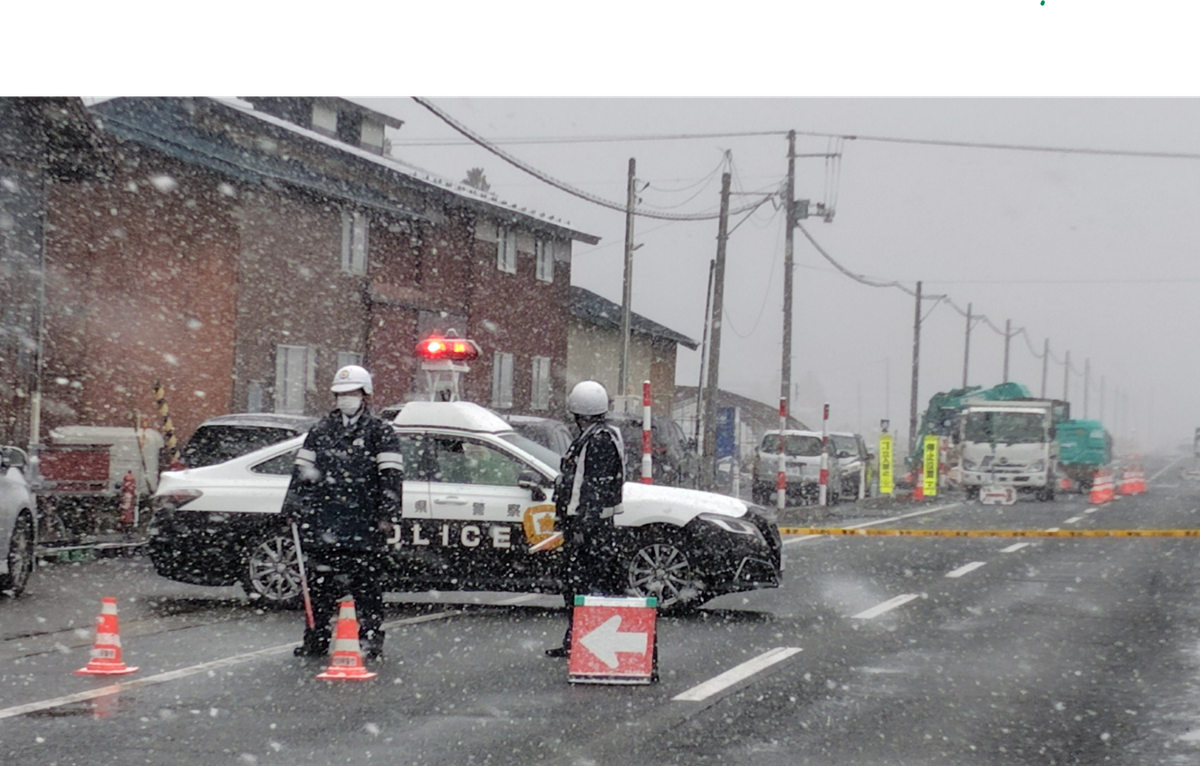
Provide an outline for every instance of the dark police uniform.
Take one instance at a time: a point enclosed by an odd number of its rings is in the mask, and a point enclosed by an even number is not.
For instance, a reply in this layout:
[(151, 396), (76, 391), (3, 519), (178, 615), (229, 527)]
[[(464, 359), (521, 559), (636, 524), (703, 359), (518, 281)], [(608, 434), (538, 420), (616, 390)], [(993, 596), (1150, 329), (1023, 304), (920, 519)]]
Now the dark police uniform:
[[(619, 549), (614, 518), (621, 510), (624, 475), (624, 448), (619, 430), (602, 419), (587, 424), (578, 438), (574, 440), (561, 460), (561, 471), (556, 483), (554, 498), (558, 523), (563, 533), (562, 577), (564, 597), (569, 610), (573, 604), (575, 595), (624, 595), (625, 587), (618, 566)], [(553, 656), (561, 655), (570, 648), (571, 624), (569, 617), (562, 649), (548, 652)]]
[(326, 653), (330, 643), (331, 621), (336, 612), (339, 599), (348, 593), (354, 597), (361, 635), (368, 642), (368, 654), (377, 655), (382, 648), (383, 586), (386, 569), (386, 532), (380, 528), (382, 522), (399, 523), (402, 510), (403, 463), (396, 434), (392, 427), (363, 408), (352, 421), (336, 409), (312, 427), (296, 457), (285, 510), (298, 524), (302, 547), (305, 554), (315, 627), (305, 631), (304, 645), (297, 653), (314, 655)]

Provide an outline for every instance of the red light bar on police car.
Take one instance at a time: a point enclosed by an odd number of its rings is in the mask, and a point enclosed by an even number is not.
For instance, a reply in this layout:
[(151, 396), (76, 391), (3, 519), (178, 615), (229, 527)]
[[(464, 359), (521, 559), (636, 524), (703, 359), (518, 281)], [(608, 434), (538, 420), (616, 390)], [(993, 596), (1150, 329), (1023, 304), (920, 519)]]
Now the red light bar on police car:
[(450, 361), (463, 362), (477, 359), (480, 352), (479, 346), (472, 340), (459, 338), (447, 338), (434, 336), (421, 340), (416, 346), (415, 355), (419, 358), (431, 361)]

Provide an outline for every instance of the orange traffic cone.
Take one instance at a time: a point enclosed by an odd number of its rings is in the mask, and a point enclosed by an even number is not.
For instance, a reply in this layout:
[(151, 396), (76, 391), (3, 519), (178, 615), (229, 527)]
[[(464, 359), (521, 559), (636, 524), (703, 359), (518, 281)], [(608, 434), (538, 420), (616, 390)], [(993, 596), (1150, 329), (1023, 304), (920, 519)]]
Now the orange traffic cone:
[(1072, 488), (1072, 480), (1068, 477), (1062, 477), (1060, 480), (1059, 489), (1063, 491), (1070, 491)]
[(1134, 486), (1133, 490), (1135, 494), (1138, 494), (1146, 492), (1146, 487), (1144, 473), (1144, 469), (1140, 464), (1135, 467)]
[(339, 602), (339, 613), (335, 633), (331, 663), (325, 671), (317, 675), (316, 679), (329, 680), (368, 680), (377, 676), (377, 673), (368, 671), (363, 664), (359, 638), (358, 624), (353, 599), (347, 599)]
[(1134, 493), (1134, 469), (1131, 467), (1123, 467), (1122, 469), (1117, 492), (1122, 495), (1129, 495)]
[(129, 667), (122, 661), (117, 612), (117, 602), (115, 598), (105, 597), (102, 601), (102, 608), (96, 622), (96, 636), (89, 663), (83, 668), (76, 670), (74, 674), (85, 675), (118, 675), (136, 672), (139, 667)]
[(1096, 471), (1094, 475), (1089, 500), (1090, 504), (1101, 504), (1107, 502), (1108, 499), (1105, 495), (1105, 482), (1106, 480), (1105, 471), (1102, 469)]
[(917, 473), (913, 484), (912, 499), (915, 500), (924, 500), (924, 478), (923, 471)]

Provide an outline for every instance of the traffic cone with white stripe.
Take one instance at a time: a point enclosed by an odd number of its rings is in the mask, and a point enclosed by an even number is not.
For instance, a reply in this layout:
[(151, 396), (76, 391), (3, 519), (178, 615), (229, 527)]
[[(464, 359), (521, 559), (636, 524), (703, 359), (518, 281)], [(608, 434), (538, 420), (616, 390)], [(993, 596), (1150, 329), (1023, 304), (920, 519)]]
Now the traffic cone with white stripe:
[(96, 621), (96, 636), (89, 663), (83, 668), (73, 671), (79, 675), (120, 675), (136, 672), (139, 667), (128, 667), (122, 660), (122, 655), (117, 612), (117, 602), (115, 598), (105, 596), (102, 600), (101, 611)]
[(339, 602), (339, 612), (332, 649), (331, 663), (327, 669), (315, 677), (319, 680), (368, 680), (378, 675), (369, 671), (364, 667), (359, 639), (359, 631), (353, 599), (347, 599)]

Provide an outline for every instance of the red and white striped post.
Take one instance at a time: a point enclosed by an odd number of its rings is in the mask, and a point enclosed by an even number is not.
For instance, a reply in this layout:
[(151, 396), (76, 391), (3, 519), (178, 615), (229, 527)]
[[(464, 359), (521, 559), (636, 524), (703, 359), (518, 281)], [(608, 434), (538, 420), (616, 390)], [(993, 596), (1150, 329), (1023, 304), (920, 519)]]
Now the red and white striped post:
[(643, 420), (642, 443), (642, 467), (641, 480), (642, 484), (652, 484), (652, 426), (651, 417), (652, 407), (651, 384), (648, 380), (643, 382)]
[(828, 433), (827, 429), (829, 413), (829, 404), (825, 402), (823, 412), (822, 439), (822, 449), (820, 459), (819, 488), (819, 506), (826, 506), (828, 501)]
[(781, 397), (779, 406), (780, 422), (778, 446), (778, 467), (776, 485), (776, 500), (777, 508), (781, 513), (785, 507), (787, 482), (786, 475), (786, 458), (784, 450), (784, 433), (787, 423), (787, 401), (786, 397)]

